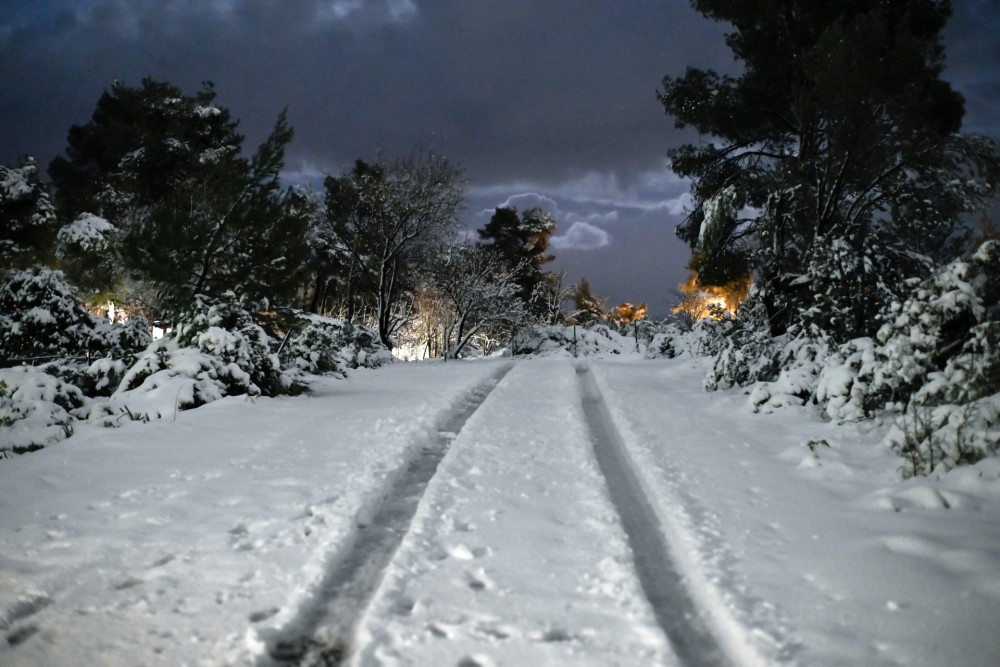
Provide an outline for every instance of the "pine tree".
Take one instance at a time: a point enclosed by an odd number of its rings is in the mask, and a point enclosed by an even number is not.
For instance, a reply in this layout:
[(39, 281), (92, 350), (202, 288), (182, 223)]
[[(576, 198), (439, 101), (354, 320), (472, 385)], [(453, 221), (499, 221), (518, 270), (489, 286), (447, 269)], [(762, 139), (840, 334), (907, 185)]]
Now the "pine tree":
[(958, 135), (964, 110), (962, 97), (940, 78), (944, 62), (940, 34), (951, 12), (949, 2), (938, 0), (852, 0), (827, 4), (805, 0), (691, 0), (694, 8), (709, 18), (733, 24), (726, 42), (744, 69), (738, 78), (693, 68), (680, 78), (665, 77), (659, 99), (679, 127), (691, 126), (710, 139), (702, 144), (681, 146), (669, 152), (674, 172), (691, 179), (695, 210), (677, 231), (699, 257), (697, 269), (702, 279), (719, 285), (750, 268), (766, 310), (770, 333), (777, 336), (795, 324), (818, 324), (839, 341), (875, 333), (878, 313), (898, 294), (897, 287), (905, 278), (926, 275), (933, 264), (957, 255), (962, 239), (962, 212), (978, 210), (996, 190), (1000, 150), (991, 138)]
[(522, 300), (538, 315), (543, 315), (543, 304), (535, 303), (535, 295), (546, 288), (547, 280), (542, 266), (555, 258), (548, 253), (551, 238), (556, 230), (556, 224), (549, 213), (539, 208), (528, 209), (521, 214), (513, 207), (498, 207), (488, 224), (477, 231), (481, 242), (489, 246), (502, 257), (509, 270), (516, 271)]
[(213, 84), (207, 81), (193, 97), (171, 84), (147, 78), (136, 88), (117, 81), (99, 98), (95, 112), (88, 124), (71, 126), (68, 134), (66, 155), (55, 157), (48, 170), (56, 191), (55, 201), (63, 219), (71, 220), (86, 212), (100, 215), (121, 228), (127, 223), (126, 216), (137, 209), (156, 204), (172, 194), (178, 186), (223, 161), (238, 159), (244, 138), (236, 132), (237, 123), (231, 120), (229, 110), (215, 104), (216, 94)]
[(583, 324), (592, 322), (597, 323), (604, 322), (608, 317), (610, 312), (608, 298), (594, 296), (589, 281), (582, 278), (574, 291), (573, 299), (576, 312), (574, 319)]
[(292, 138), (292, 131), (283, 112), (270, 135), (249, 160), (235, 159), (222, 161), (194, 177), (183, 179), (160, 202), (132, 221), (125, 232), (121, 252), (130, 267), (141, 268), (142, 276), (159, 287), (161, 304), (174, 309), (192, 304), (196, 295), (218, 297), (231, 290), (252, 299), (289, 299), (301, 281), (299, 269), (306, 255), (306, 219), (290, 214), (279, 180), (285, 148)]
[(101, 96), (91, 122), (70, 128), (66, 156), (55, 158), (50, 167), (60, 214), (67, 224), (97, 217), (113, 226), (98, 254), (68, 243), (64, 250), (66, 265), (75, 280), (90, 288), (116, 289), (127, 275), (155, 285), (161, 306), (176, 312), (189, 306), (198, 294), (217, 297), (232, 289), (253, 298), (287, 298), (299, 281), (298, 268), (305, 255), (305, 224), (286, 203), (279, 181), (285, 150), (293, 135), (285, 113), (280, 115), (271, 134), (250, 158), (242, 156), (242, 141), (228, 110), (215, 104), (216, 93), (209, 82), (192, 97), (169, 83), (146, 79), (136, 89), (117, 82)]
[(55, 211), (46, 188), (39, 179), (37, 163), (33, 157), (22, 158), (17, 167), (11, 168), (0, 165), (0, 272), (15, 267), (25, 267), (32, 264), (50, 260), (57, 230), (57, 223)]

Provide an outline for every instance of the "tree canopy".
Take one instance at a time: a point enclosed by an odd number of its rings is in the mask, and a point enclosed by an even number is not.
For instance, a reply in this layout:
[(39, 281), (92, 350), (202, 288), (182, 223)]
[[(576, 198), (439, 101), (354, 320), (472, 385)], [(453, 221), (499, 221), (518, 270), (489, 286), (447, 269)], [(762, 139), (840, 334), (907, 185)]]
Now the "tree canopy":
[(840, 339), (873, 334), (876, 312), (897, 294), (897, 285), (906, 278), (926, 275), (932, 263), (955, 256), (964, 237), (963, 213), (979, 210), (996, 189), (1000, 150), (991, 138), (959, 135), (964, 109), (962, 97), (940, 78), (944, 63), (940, 34), (952, 10), (943, 0), (848, 0), (831, 4), (801, 0), (691, 0), (695, 9), (709, 18), (730, 23), (734, 28), (725, 41), (744, 70), (737, 77), (691, 67), (682, 77), (665, 77), (659, 99), (678, 127), (694, 127), (705, 140), (670, 150), (673, 171), (692, 180), (693, 210), (678, 232), (694, 251), (699, 278), (707, 284), (722, 284), (751, 271), (773, 335), (797, 324), (817, 324)]
[(70, 128), (66, 153), (52, 161), (49, 172), (56, 190), (54, 199), (71, 238), (91, 241), (65, 244), (63, 251), (71, 276), (85, 287), (112, 291), (128, 276), (157, 287), (160, 305), (175, 311), (191, 304), (196, 295), (217, 296), (231, 289), (253, 298), (287, 296), (296, 288), (296, 270), (305, 254), (305, 224), (301, 217), (291, 214), (279, 181), (285, 150), (293, 135), (285, 113), (280, 114), (270, 135), (249, 159), (242, 154), (242, 140), (227, 108), (216, 105), (214, 87), (208, 82), (193, 96), (168, 83), (145, 79), (138, 88), (117, 82), (101, 96), (90, 122)]
[(373, 310), (380, 338), (387, 347), (392, 347), (391, 334), (410, 317), (407, 309), (400, 307), (415, 288), (416, 271), (427, 262), (428, 254), (457, 229), (457, 214), (465, 203), (461, 171), (444, 158), (428, 152), (417, 152), (409, 157), (388, 163), (381, 159), (372, 165), (359, 159), (351, 170), (339, 176), (330, 176), (325, 180), (326, 206), (330, 228), (349, 258), (345, 267), (349, 272), (348, 318), (353, 316), (355, 295), (365, 300)]
[(517, 273), (521, 299), (535, 314), (544, 315), (546, 301), (540, 293), (548, 288), (549, 281), (542, 266), (554, 259), (548, 252), (551, 238), (556, 230), (556, 223), (548, 212), (539, 208), (531, 208), (519, 214), (515, 207), (498, 207), (488, 223), (477, 231), (481, 243), (490, 247), (502, 258), (508, 269)]

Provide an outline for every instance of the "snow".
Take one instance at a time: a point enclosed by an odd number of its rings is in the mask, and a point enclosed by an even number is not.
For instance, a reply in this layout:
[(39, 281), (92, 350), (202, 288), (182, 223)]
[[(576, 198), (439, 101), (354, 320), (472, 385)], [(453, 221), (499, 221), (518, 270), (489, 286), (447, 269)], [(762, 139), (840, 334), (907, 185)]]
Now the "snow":
[(63, 248), (71, 247), (88, 252), (96, 252), (104, 250), (109, 246), (111, 237), (116, 231), (115, 226), (105, 219), (90, 213), (83, 213), (72, 222), (64, 226), (58, 231), (57, 239)]
[(11, 169), (6, 167), (0, 166), (0, 198), (12, 201), (16, 201), (31, 196), (33, 189), (28, 179), (28, 175), (24, 169)]
[[(670, 618), (674, 603), (693, 633), (706, 632), (693, 646), (737, 665), (1000, 665), (1000, 460), (992, 458), (939, 475), (899, 481), (900, 458), (881, 445), (884, 426), (823, 422), (806, 406), (755, 415), (742, 391), (701, 392), (707, 360), (657, 359), (621, 354), (613, 359), (541, 358), (412, 363), (352, 371), (347, 379), (317, 380), (313, 396), (270, 398), (228, 397), (148, 423), (126, 421), (117, 429), (81, 424), (70, 438), (42, 450), (0, 461), (0, 664), (13, 667), (46, 664), (157, 665), (274, 665), (267, 653), (304, 629), (323, 640), (346, 627), (355, 665), (676, 665), (682, 653)], [(384, 565), (357, 576), (372, 589), (360, 602), (329, 601), (343, 561), (381, 528), (397, 535)], [(673, 570), (689, 601), (663, 602), (648, 592)], [(325, 617), (327, 603), (354, 610), (349, 619)], [(429, 455), (436, 465), (422, 483), (412, 473)], [(613, 451), (623, 469), (613, 474), (599, 457)], [(642, 548), (635, 526), (664, 545)], [(648, 548), (664, 563), (650, 574)]]
[(573, 367), (565, 362), (540, 361), (519, 365), (494, 392), (457, 437), (423, 499), (413, 525), (361, 625), (359, 665), (468, 665), (484, 654), (497, 664), (611, 665), (626, 657), (631, 664), (664, 664), (670, 652), (636, 578), (620, 520), (609, 501), (591, 449)]
[[(897, 482), (900, 459), (878, 444), (883, 431), (866, 426), (842, 426), (818, 420), (806, 409), (788, 408), (773, 414), (752, 416), (742, 393), (695, 394), (691, 391), (704, 371), (704, 362), (668, 363), (658, 374), (645, 365), (603, 363), (594, 367), (613, 413), (654, 496), (661, 499), (664, 523), (693, 573), (692, 586), (706, 597), (702, 607), (717, 614), (718, 637), (736, 634), (772, 664), (833, 665), (985, 665), (1000, 664), (1000, 640), (994, 631), (1000, 608), (1000, 467), (996, 458), (934, 478)], [(806, 443), (822, 440), (830, 446), (809, 448)]]

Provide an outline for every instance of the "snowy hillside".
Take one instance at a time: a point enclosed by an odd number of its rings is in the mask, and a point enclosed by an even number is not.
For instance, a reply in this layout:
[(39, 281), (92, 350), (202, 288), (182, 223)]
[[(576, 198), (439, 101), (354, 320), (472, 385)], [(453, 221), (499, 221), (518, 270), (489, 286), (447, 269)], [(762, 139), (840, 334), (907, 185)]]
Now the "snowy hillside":
[(898, 481), (899, 458), (879, 445), (885, 428), (834, 425), (798, 407), (755, 415), (742, 390), (707, 394), (700, 388), (708, 360), (644, 360), (623, 355), (613, 360), (565, 358), (406, 364), (356, 371), (346, 380), (321, 380), (312, 396), (261, 398), (230, 397), (151, 423), (128, 422), (116, 430), (84, 425), (62, 443), (0, 464), (0, 665), (272, 665), (299, 664), (416, 665), (997, 665), (1000, 658), (1000, 460), (989, 459), (938, 478)]

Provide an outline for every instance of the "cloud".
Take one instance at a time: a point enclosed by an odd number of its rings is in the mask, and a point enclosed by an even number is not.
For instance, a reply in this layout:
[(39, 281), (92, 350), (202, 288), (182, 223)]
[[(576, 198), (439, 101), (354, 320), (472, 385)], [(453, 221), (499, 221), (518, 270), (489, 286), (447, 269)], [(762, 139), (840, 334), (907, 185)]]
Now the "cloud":
[(693, 205), (693, 198), (690, 192), (685, 192), (674, 198), (666, 200), (661, 203), (663, 209), (672, 216), (685, 216)]
[(597, 223), (604, 224), (614, 223), (619, 221), (619, 213), (616, 209), (605, 213), (593, 212), (586, 215), (586, 222), (593, 224)]
[(353, 23), (355, 27), (368, 27), (385, 23), (403, 22), (413, 19), (417, 14), (417, 5), (411, 0), (321, 0), (316, 4), (315, 15), (317, 20), (321, 22)]
[(319, 166), (311, 162), (305, 160), (301, 160), (296, 168), (287, 166), (281, 171), (280, 175), (282, 182), (288, 185), (309, 186), (319, 189), (323, 188), (323, 182), (328, 172)]
[(550, 197), (541, 194), (536, 192), (524, 192), (510, 195), (502, 202), (493, 207), (484, 208), (478, 213), (479, 217), (489, 217), (493, 215), (496, 208), (514, 208), (521, 212), (534, 208), (539, 208), (547, 211), (555, 217), (558, 217), (559, 207), (556, 201)]
[(610, 233), (587, 222), (575, 221), (564, 234), (552, 237), (551, 244), (553, 248), (561, 250), (569, 249), (592, 250), (608, 246), (611, 242)]

